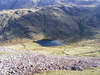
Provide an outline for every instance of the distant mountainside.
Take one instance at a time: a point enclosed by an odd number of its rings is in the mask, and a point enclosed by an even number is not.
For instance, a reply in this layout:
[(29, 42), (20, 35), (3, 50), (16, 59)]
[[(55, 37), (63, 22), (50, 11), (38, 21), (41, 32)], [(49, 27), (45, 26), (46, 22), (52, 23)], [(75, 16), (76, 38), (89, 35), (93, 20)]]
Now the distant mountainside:
[(23, 8), (27, 8), (40, 7), (52, 5), (60, 5), (58, 4), (62, 5), (60, 4), (65, 5), (63, 4), (72, 5), (81, 5), (94, 6), (98, 4), (99, 0), (0, 0), (0, 10), (7, 9), (12, 9)]
[(70, 6), (71, 7), (64, 5), (65, 6), (61, 5), (62, 6), (54, 6), (56, 7), (51, 6), (38, 9), (24, 9), (14, 10), (4, 11), (0, 12), (0, 40), (9, 40), (17, 38), (21, 38), (38, 39), (44, 39), (48, 38), (55, 39), (60, 39), (64, 40), (64, 39), (69, 41), (73, 41), (78, 39), (78, 40), (85, 37), (92, 38), (93, 38), (97, 37), (98, 33), (100, 36), (100, 11), (97, 9), (100, 9), (100, 7), (90, 8)]

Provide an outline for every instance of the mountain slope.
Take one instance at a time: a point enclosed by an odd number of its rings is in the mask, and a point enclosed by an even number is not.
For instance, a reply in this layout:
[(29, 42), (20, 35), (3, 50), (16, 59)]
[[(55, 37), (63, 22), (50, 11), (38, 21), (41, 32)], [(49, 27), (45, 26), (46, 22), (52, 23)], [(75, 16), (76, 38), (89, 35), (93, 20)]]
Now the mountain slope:
[(78, 40), (85, 37), (89, 37), (93, 38), (96, 34), (99, 34), (100, 30), (100, 19), (99, 14), (100, 16), (99, 10), (98, 12), (99, 7), (97, 8), (91, 8), (75, 7), (61, 6), (58, 6), (54, 7), (47, 7), (40, 9), (30, 9), (24, 10), (26, 9), (21, 10), (17, 10), (7, 11), (5, 14), (5, 11), (1, 12), (0, 17), (1, 17), (0, 24), (0, 40), (8, 40), (16, 38), (22, 38), (37, 39), (44, 39), (48, 38), (55, 39), (60, 39), (65, 40), (63, 39), (70, 41), (74, 41), (78, 39)]
[(96, 0), (0, 0), (0, 10), (7, 9), (12, 9), (23, 8), (27, 8), (40, 7), (52, 5), (57, 5), (62, 4), (65, 5), (63, 4), (70, 5), (86, 5), (91, 6), (89, 5), (94, 5), (94, 6), (98, 4), (98, 1)]

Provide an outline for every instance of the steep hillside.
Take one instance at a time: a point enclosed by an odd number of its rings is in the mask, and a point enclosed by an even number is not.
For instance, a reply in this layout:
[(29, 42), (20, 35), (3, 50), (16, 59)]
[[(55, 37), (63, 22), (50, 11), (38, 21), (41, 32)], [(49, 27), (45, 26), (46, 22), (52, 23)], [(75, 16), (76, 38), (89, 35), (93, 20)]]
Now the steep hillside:
[(78, 39), (78, 40), (85, 37), (92, 38), (97, 37), (97, 35), (95, 35), (100, 33), (100, 19), (99, 14), (100, 16), (99, 10), (98, 12), (99, 7), (97, 8), (87, 8), (79, 7), (57, 6), (55, 7), (47, 7), (40, 9), (35, 9), (19, 10), (7, 11), (5, 14), (5, 11), (1, 12), (0, 15), (0, 40), (8, 40), (18, 38), (22, 38), (39, 39), (44, 39), (48, 38), (53, 39), (58, 39), (70, 41), (74, 41)]
[(52, 5), (57, 5), (61, 4), (72, 5), (81, 5), (94, 6), (98, 4), (98, 0), (0, 0), (0, 10), (7, 9), (12, 9), (23, 8), (27, 8), (40, 7)]

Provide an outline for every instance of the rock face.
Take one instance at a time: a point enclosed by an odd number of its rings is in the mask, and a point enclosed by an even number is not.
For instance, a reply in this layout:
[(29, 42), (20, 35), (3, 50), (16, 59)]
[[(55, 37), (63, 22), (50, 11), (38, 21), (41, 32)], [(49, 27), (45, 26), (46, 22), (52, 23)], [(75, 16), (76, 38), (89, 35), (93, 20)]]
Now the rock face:
[(10, 55), (0, 56), (0, 75), (31, 75), (35, 73), (37, 73), (43, 71), (58, 70), (83, 70), (87, 68), (89, 68), (100, 67), (100, 58), (93, 57), (89, 58), (82, 57), (78, 57), (62, 56), (56, 56), (46, 55), (35, 53), (31, 53), (33, 54), (26, 54)]
[(69, 5), (67, 4), (76, 5), (74, 4), (78, 5), (76, 4), (81, 5), (94, 5), (98, 4), (98, 1), (96, 0), (0, 0), (0, 10), (6, 9), (10, 9), (23, 8), (29, 8), (38, 7), (52, 5), (65, 4)]

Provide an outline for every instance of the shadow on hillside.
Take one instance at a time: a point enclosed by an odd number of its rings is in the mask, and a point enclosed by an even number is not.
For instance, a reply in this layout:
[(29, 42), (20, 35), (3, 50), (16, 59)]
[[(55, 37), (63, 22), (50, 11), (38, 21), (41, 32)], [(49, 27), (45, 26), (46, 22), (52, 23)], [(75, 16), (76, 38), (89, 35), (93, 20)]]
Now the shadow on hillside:
[[(91, 23), (90, 22), (92, 21), (94, 25), (96, 24), (100, 24), (100, 22), (96, 23), (98, 22), (95, 23), (94, 19), (91, 20), (92, 17), (93, 16), (89, 15), (91, 11), (88, 8), (88, 12), (84, 12), (85, 13), (81, 12), (84, 10), (85, 11), (85, 9), (82, 10), (81, 7), (79, 10), (77, 7), (76, 11), (75, 8), (67, 8), (63, 10), (62, 8), (58, 8), (54, 7), (55, 8), (47, 7), (48, 8), (44, 8), (38, 11), (33, 13), (34, 12), (29, 11), (28, 10), (29, 14), (23, 16), (17, 19), (10, 19), (9, 22), (9, 26), (7, 26), (5, 30), (8, 34), (7, 36), (6, 34), (7, 39), (11, 39), (16, 37), (21, 38), (36, 38), (37, 40), (42, 38), (41, 35), (45, 36), (46, 37), (42, 39), (44, 39), (48, 38), (55, 39), (60, 39), (64, 40), (64, 39), (72, 41), (79, 40), (84, 37), (89, 36), (91, 37), (92, 36), (95, 34), (92, 29), (96, 27), (94, 26), (90, 26)], [(71, 10), (75, 11), (71, 14), (67, 13), (72, 11)], [(85, 18), (86, 19), (88, 18), (88, 21), (85, 22)], [(77, 12), (78, 11), (77, 15), (73, 15), (74, 14)], [(87, 16), (87, 15), (89, 16), (87, 18), (83, 16)], [(38, 38), (35, 36), (39, 35)], [(66, 12), (63, 11), (67, 10), (66, 11)]]

